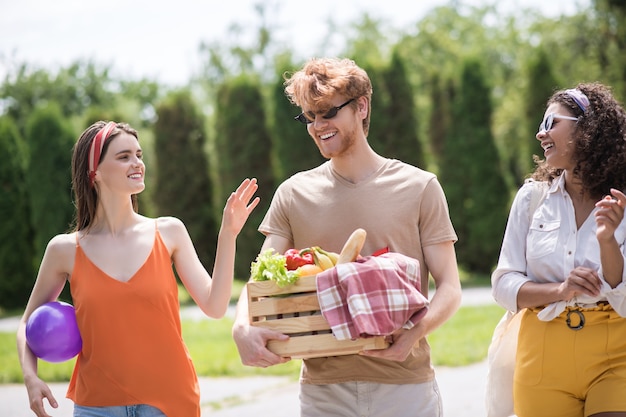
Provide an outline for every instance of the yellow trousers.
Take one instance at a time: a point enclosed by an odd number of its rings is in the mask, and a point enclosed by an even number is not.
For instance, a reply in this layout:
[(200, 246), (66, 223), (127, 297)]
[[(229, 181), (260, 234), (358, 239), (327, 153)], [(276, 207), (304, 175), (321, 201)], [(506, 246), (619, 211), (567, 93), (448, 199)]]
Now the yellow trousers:
[(528, 309), (522, 318), (517, 349), (514, 383), (514, 409), (518, 417), (579, 417), (588, 416), (601, 412), (626, 412), (626, 320), (619, 315), (606, 303), (590, 309), (570, 308), (555, 319), (547, 322), (541, 321), (537, 318), (538, 309)]

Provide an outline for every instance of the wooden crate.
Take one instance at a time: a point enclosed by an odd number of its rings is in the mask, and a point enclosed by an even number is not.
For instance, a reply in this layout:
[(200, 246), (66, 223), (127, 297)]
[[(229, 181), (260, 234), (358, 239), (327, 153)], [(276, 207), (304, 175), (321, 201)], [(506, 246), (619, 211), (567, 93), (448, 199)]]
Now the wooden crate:
[(279, 331), (290, 336), (290, 340), (284, 341), (273, 340), (268, 342), (268, 349), (280, 356), (302, 359), (353, 354), (364, 350), (381, 349), (387, 348), (388, 344), (382, 336), (349, 340), (338, 340), (333, 336), (328, 323), (321, 313), (317, 296), (316, 281), (316, 276), (302, 277), (294, 284), (281, 288), (273, 281), (250, 282), (246, 284), (248, 296), (250, 321), (252, 325)]

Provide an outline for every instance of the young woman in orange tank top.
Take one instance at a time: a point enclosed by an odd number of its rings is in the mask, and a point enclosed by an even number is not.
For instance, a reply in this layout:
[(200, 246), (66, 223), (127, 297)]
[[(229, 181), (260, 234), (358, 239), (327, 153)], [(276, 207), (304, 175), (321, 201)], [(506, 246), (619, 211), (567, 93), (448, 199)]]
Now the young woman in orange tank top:
[(127, 124), (99, 121), (86, 129), (75, 144), (72, 162), (72, 181), (76, 206), (76, 227), (72, 233), (57, 235), (49, 241), (35, 284), (17, 332), (18, 353), (32, 410), (37, 416), (46, 417), (44, 398), (54, 409), (58, 405), (49, 387), (37, 374), (37, 358), (28, 346), (25, 331), (28, 318), (40, 305), (57, 299), (67, 280), (70, 284), (79, 329), (83, 340), (67, 395), (75, 404), (74, 416), (144, 415), (176, 417), (200, 416), (199, 393), (196, 374), (181, 336), (177, 287), (172, 265), (192, 298), (208, 317), (221, 318), (226, 312), (232, 288), (236, 238), (260, 198), (254, 197), (257, 187), (256, 179), (245, 179), (227, 200), (219, 233), (213, 275), (209, 274), (199, 260), (185, 225), (175, 217), (146, 218), (137, 212), (137, 195), (144, 190), (145, 167), (137, 132)]

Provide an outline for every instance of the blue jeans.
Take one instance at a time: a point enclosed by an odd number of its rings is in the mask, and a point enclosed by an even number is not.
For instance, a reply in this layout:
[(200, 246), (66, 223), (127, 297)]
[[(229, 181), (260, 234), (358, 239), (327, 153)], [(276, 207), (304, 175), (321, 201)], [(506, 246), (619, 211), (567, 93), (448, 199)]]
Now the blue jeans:
[(74, 417), (167, 417), (158, 409), (149, 405), (139, 404), (141, 405), (117, 406), (95, 407), (89, 407), (77, 405), (74, 406)]

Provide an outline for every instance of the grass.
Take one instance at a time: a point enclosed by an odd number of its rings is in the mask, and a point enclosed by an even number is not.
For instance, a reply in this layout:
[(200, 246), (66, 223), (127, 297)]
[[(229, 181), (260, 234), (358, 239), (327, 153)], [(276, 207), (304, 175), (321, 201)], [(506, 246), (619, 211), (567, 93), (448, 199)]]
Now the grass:
[[(183, 335), (199, 375), (206, 376), (287, 375), (295, 379), (299, 376), (300, 361), (296, 360), (269, 368), (244, 367), (241, 363), (231, 335), (232, 320), (228, 318), (220, 320), (183, 320)], [(428, 337), (432, 350), (432, 361), (437, 366), (463, 366), (485, 359), (493, 330), (504, 310), (497, 306), (482, 306), (478, 307), (463, 307), (447, 322)], [(0, 333), (0, 383), (18, 383), (23, 381), (17, 357), (15, 333)], [(45, 382), (69, 381), (75, 360), (60, 363), (50, 363), (39, 360), (39, 374)]]
[(441, 366), (463, 366), (481, 361), (486, 358), (489, 344), (495, 327), (505, 311), (502, 307), (495, 305), (482, 306), (461, 307), (457, 313), (442, 326), (433, 332), (428, 338), (431, 348), (431, 357), (433, 364)]
[[(186, 290), (185, 287), (180, 284), (178, 286), (178, 293), (179, 303), (183, 306), (193, 305), (194, 303), (191, 297)], [(241, 292), (246, 283), (246, 282), (239, 280), (234, 280), (232, 289), (230, 303), (234, 304), (237, 302)]]

